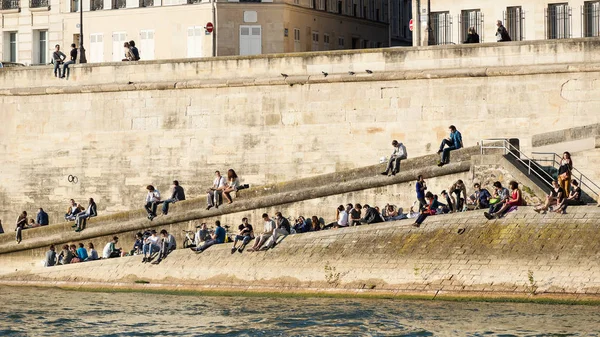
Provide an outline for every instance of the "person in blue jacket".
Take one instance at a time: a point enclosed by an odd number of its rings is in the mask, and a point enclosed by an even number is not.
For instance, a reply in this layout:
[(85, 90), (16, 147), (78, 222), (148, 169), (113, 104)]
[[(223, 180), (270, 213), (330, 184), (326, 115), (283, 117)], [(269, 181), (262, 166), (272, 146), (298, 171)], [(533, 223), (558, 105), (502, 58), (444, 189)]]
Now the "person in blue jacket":
[(441, 167), (444, 165), (449, 163), (450, 151), (459, 149), (463, 147), (462, 137), (460, 132), (456, 128), (454, 125), (449, 126), (450, 134), (448, 138), (443, 140), (437, 153), (442, 155), (441, 160), (437, 165)]

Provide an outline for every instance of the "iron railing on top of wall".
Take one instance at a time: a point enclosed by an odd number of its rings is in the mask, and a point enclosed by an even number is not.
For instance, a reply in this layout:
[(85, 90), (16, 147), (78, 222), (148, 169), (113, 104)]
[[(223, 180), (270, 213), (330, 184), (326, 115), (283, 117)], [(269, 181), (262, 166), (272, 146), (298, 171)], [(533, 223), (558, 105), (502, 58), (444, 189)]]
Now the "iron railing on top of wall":
[(154, 6), (154, 0), (140, 0), (139, 3), (139, 7), (150, 7)]
[(2, 7), (0, 8), (3, 10), (15, 9), (19, 9), (20, 7), (20, 0), (2, 0), (1, 3)]
[(30, 8), (38, 8), (49, 7), (49, 0), (30, 0)]
[(430, 16), (429, 45), (438, 45), (453, 44), (452, 27), (453, 23), (452, 20), (452, 16), (447, 12), (433, 12)]
[(596, 37), (600, 36), (600, 1), (587, 1), (581, 8), (581, 27), (582, 37)]
[(558, 4), (554, 5), (549, 5), (549, 7), (545, 9), (545, 35), (547, 39), (564, 39), (572, 37), (572, 8), (563, 4)]
[(104, 5), (104, 4), (103, 0), (90, 0), (90, 9), (91, 11), (102, 10)]
[(525, 40), (525, 13), (520, 6), (516, 7), (508, 7), (506, 11), (503, 12), (504, 22), (505, 28), (506, 28), (512, 41), (521, 41)]
[(459, 31), (459, 42), (462, 43), (467, 39), (468, 31), (470, 27), (474, 28), (476, 33), (479, 35), (480, 41), (482, 44), (484, 41), (484, 17), (483, 13), (479, 10), (464, 10), (458, 15), (459, 25), (458, 23)]

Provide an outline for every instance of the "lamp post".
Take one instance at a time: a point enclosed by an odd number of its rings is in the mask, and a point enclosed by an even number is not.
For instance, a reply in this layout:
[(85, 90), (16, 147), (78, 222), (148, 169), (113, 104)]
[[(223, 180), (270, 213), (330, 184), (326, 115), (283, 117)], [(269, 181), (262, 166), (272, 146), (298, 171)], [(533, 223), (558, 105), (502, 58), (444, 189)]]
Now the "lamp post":
[(80, 27), (79, 40), (79, 62), (80, 64), (85, 63), (87, 63), (87, 60), (85, 54), (84, 42), (83, 33), (83, 0), (79, 0), (80, 18), (79, 29)]

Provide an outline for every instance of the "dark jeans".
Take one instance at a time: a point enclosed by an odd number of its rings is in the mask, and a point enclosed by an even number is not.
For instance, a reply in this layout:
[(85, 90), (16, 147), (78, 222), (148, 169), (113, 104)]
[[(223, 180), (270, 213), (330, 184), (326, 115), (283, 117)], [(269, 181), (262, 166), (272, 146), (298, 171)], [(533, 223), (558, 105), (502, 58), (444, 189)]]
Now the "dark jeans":
[(90, 216), (84, 213), (79, 213), (76, 218), (76, 228), (80, 230), (82, 230), (85, 228), (86, 222), (86, 218), (87, 220)]
[(168, 249), (167, 243), (163, 241), (161, 244), (161, 248), (159, 258), (163, 259), (167, 257), (167, 255), (176, 249), (176, 247), (172, 247), (171, 249)]
[[(440, 151), (442, 151), (442, 157), (441, 159), (442, 163), (449, 163), (450, 151), (456, 150), (457, 149), (451, 141), (447, 139), (444, 139), (441, 143), (439, 150)], [(444, 147), (445, 145), (449, 146), (445, 149)]]
[(495, 213), (501, 209), (504, 204), (503, 202), (500, 202), (496, 204), (490, 206), (489, 210), (489, 214), (491, 214)]
[(244, 236), (240, 235), (238, 235), (235, 237), (235, 241), (242, 241), (242, 245), (245, 246), (252, 240), (252, 237), (248, 235)]
[(71, 64), (75, 64), (75, 61), (70, 61), (72, 60), (65, 62), (63, 66), (62, 77), (66, 77), (65, 76), (68, 78), (70, 74), (70, 69), (67, 67)]
[(401, 158), (399, 157), (391, 157), (389, 160), (387, 167), (385, 172), (388, 173), (390, 172), (397, 173), (400, 171), (400, 166)]
[(21, 242), (22, 240), (22, 226), (21, 228), (20, 226), (16, 228), (16, 241)]
[(159, 202), (149, 202), (144, 206), (149, 215), (156, 216), (156, 211)]
[(423, 198), (417, 198), (417, 199), (419, 202), (419, 210), (422, 210), (427, 204), (425, 199)]
[(61, 77), (60, 64), (60, 63), (55, 60), (54, 61), (54, 73), (55, 77)]
[(167, 199), (162, 202), (163, 206), (162, 207), (162, 213), (165, 215), (169, 214), (168, 213), (169, 205), (170, 203), (174, 203), (178, 200), (174, 199)]
[(465, 195), (464, 194), (462, 202), (461, 199), (460, 195), (462, 194), (460, 189), (458, 189), (456, 190), (450, 191), (451, 195), (453, 193), (456, 197), (456, 212), (461, 212), (463, 209), (465, 199), (466, 201), (467, 196)]
[(416, 224), (421, 225), (424, 221), (429, 215), (428, 213), (421, 213), (417, 218), (415, 222)]

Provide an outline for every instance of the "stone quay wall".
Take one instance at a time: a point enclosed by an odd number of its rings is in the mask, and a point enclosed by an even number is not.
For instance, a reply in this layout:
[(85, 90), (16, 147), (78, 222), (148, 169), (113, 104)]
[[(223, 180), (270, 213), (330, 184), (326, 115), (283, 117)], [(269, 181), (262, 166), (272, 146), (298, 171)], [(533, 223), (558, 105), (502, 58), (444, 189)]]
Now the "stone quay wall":
[[(166, 195), (172, 179), (178, 179), (190, 197), (200, 196), (211, 183), (214, 171), (235, 168), (244, 182), (256, 186), (352, 169), (373, 164), (391, 152), (390, 140), (397, 139), (405, 143), (410, 157), (433, 153), (452, 123), (462, 132), (465, 145), (474, 146), (483, 138), (505, 137), (520, 138), (523, 149), (530, 148), (531, 134), (600, 122), (597, 106), (599, 94), (600, 44), (596, 39), (459, 46), (314, 53), (128, 63), (92, 64), (72, 67), (72, 81), (54, 79), (48, 66), (0, 71), (0, 119), (4, 122), (0, 138), (0, 199), (3, 203), (0, 213), (5, 229), (11, 230), (16, 217), (23, 209), (34, 215), (39, 206), (50, 212), (52, 223), (60, 222), (70, 197), (84, 204), (87, 197), (94, 197), (101, 215), (142, 208), (146, 184), (153, 184)], [(77, 185), (66, 181), (69, 174), (79, 177)]]
[(502, 219), (487, 221), (479, 211), (429, 217), (420, 229), (411, 227), (411, 220), (288, 236), (276, 247), (266, 252), (229, 254), (230, 244), (213, 246), (201, 254), (195, 254), (187, 250), (177, 250), (159, 265), (143, 264), (138, 256), (48, 268), (37, 268), (0, 276), (0, 283), (9, 284), (86, 288), (202, 291), (208, 293), (221, 291), (295, 293), (341, 293), (347, 295), (417, 295), (442, 298), (446, 296), (481, 297), (553, 298), (575, 300), (597, 300), (600, 289), (600, 272), (597, 261), (600, 252), (598, 248), (600, 212), (595, 206), (570, 207), (568, 214), (539, 215), (529, 207), (522, 207)]

